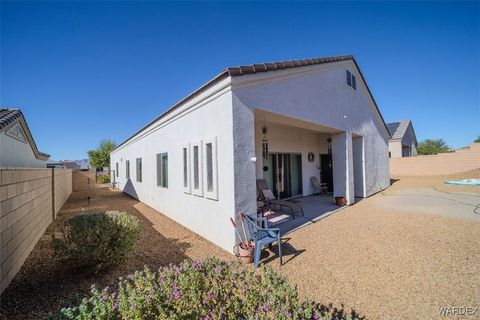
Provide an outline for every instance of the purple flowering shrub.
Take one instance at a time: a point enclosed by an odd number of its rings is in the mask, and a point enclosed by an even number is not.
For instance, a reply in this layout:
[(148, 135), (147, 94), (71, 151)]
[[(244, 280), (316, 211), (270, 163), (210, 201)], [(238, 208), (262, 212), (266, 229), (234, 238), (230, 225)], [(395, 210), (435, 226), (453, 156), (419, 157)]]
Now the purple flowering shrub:
[(84, 298), (80, 305), (61, 309), (59, 319), (225, 319), (349, 319), (349, 315), (345, 316), (342, 310), (333, 309), (318, 305), (310, 301), (300, 301), (296, 289), (288, 284), (285, 277), (279, 275), (270, 268), (263, 268), (255, 271), (237, 262), (224, 262), (212, 257), (201, 262), (186, 260), (180, 264), (161, 268), (155, 273), (146, 268), (142, 271), (138, 271), (124, 279), (120, 278), (116, 288), (106, 288), (100, 291), (92, 287), (90, 298)]

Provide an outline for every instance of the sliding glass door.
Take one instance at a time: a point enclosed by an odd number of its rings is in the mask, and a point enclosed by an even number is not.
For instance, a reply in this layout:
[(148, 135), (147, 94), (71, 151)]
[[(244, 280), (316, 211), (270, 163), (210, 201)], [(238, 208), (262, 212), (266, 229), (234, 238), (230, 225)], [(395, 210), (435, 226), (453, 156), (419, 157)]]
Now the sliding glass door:
[(268, 169), (264, 173), (264, 177), (275, 196), (280, 199), (302, 195), (302, 179), (301, 156), (300, 154), (281, 153), (272, 153), (268, 155), (266, 168)]

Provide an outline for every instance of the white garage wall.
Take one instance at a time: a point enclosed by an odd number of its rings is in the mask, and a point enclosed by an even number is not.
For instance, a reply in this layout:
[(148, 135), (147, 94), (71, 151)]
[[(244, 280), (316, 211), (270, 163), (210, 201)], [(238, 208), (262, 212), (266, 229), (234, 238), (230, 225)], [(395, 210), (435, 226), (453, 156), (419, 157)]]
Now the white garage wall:
[[(235, 237), (229, 218), (234, 216), (233, 161), (232, 97), (228, 85), (229, 81), (225, 80), (213, 87), (167, 116), (153, 124), (139, 135), (146, 134), (134, 142), (130, 142), (120, 147), (111, 154), (111, 168), (115, 168), (116, 163), (119, 162), (119, 177), (114, 179), (119, 183), (119, 188), (228, 251), (232, 251)], [(185, 193), (183, 185), (183, 146), (202, 140), (211, 139), (216, 137), (217, 141), (218, 167), (218, 200), (212, 200), (205, 197)], [(168, 188), (157, 187), (156, 178), (156, 154), (168, 152)], [(142, 157), (142, 182), (136, 182), (136, 161), (138, 157)], [(130, 181), (126, 181), (126, 160), (130, 160)], [(151, 133), (144, 133), (155, 128)]]

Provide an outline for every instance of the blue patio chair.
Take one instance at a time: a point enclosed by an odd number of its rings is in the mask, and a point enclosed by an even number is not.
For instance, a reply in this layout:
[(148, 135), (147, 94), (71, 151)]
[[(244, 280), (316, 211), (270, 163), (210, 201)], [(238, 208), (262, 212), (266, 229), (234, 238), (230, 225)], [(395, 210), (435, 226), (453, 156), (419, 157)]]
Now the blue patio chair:
[[(280, 260), (280, 265), (282, 265), (281, 239), (280, 230), (279, 228), (269, 228), (267, 218), (263, 217), (255, 217), (247, 215), (242, 213), (243, 217), (245, 217), (250, 235), (251, 239), (255, 243), (254, 256), (254, 267), (258, 268), (262, 248), (266, 245), (270, 245), (274, 242), (278, 242), (278, 252)], [(260, 221), (264, 227), (257, 226)]]

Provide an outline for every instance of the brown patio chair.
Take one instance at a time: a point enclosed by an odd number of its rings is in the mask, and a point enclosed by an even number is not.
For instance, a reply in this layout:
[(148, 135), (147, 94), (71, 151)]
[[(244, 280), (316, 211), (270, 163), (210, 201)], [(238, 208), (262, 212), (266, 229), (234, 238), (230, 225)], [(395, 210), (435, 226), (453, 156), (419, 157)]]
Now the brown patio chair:
[(293, 219), (295, 218), (295, 212), (300, 212), (304, 216), (303, 208), (300, 203), (296, 203), (284, 200), (276, 199), (276, 198), (270, 189), (265, 179), (257, 179), (257, 191), (259, 195), (259, 200), (267, 202), (271, 206), (279, 206), (283, 210), (284, 207), (289, 208)]

